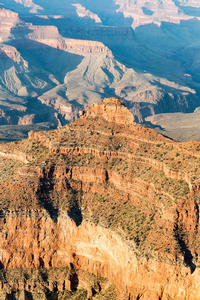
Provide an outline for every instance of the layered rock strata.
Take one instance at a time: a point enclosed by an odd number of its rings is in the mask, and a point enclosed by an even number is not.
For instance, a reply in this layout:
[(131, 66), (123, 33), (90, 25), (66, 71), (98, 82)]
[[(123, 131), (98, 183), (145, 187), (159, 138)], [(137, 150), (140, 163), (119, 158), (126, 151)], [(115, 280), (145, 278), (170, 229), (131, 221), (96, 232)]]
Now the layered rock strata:
[(199, 143), (176, 143), (151, 130), (134, 123), (134, 118), (118, 98), (111, 98), (92, 106), (73, 123), (49, 132), (30, 132), (29, 139), (1, 146), (0, 166), (3, 166), (0, 178), (0, 214), (1, 239), (0, 237), (1, 294), (4, 300), (12, 294), (18, 299), (31, 297), (36, 300), (40, 293), (45, 300), (55, 296), (63, 299), (68, 296), (72, 299), (188, 299), (199, 299), (199, 203)]

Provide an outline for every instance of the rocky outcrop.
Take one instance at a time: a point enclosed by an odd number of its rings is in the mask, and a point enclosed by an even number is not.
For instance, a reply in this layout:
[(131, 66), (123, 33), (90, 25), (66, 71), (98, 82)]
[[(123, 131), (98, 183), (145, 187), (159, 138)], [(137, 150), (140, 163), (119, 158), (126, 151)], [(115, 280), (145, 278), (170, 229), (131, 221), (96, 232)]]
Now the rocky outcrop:
[(1, 46), (0, 51), (0, 59), (9, 59), (15, 62), (20, 65), (22, 65), (22, 67), (27, 68), (28, 66), (28, 62), (23, 59), (20, 54), (15, 47), (7, 46)]
[(10, 153), (0, 152), (0, 156), (6, 157), (11, 159), (15, 159), (23, 162), (27, 164), (29, 161), (27, 159), (28, 157), (23, 153), (15, 153), (17, 154)]
[[(81, 293), (76, 299), (118, 299), (122, 300), (145, 299), (160, 299), (195, 300), (199, 298), (199, 192), (197, 183), (199, 176), (198, 168), (193, 169), (198, 163), (199, 158), (190, 154), (198, 152), (199, 143), (179, 144), (135, 123), (133, 115), (129, 112), (119, 99), (111, 98), (82, 112), (80, 118), (73, 123), (61, 128), (47, 132), (30, 132), (28, 139), (17, 143), (6, 144), (1, 150), (0, 163), (5, 166), (0, 184), (0, 267), (2, 268), (1, 291), (2, 298), (13, 293), (17, 299), (31, 295), (43, 294), (44, 299), (54, 295), (66, 297), (67, 293), (76, 290)], [(19, 163), (11, 164), (14, 159), (20, 159)], [(15, 272), (15, 280), (11, 278)]]
[(80, 114), (89, 118), (93, 118), (95, 119), (96, 117), (105, 119), (108, 122), (113, 122), (126, 125), (128, 124), (132, 124), (134, 120), (134, 118), (132, 114), (123, 106), (121, 100), (117, 98), (106, 98), (108, 99), (104, 99), (101, 103), (94, 104), (90, 109), (89, 107), (85, 115), (84, 113)]
[(111, 50), (102, 43), (101, 42), (93, 41), (87, 41), (75, 39), (53, 39), (51, 38), (47, 39), (43, 38), (43, 39), (37, 37), (37, 39), (33, 38), (36, 40), (40, 43), (43, 44), (47, 45), (54, 48), (74, 53), (79, 55), (94, 54), (105, 54), (109, 56), (109, 57), (113, 57)]
[(75, 5), (77, 14), (80, 18), (84, 18), (87, 17), (95, 21), (95, 23), (101, 23), (101, 21), (97, 14), (93, 13), (92, 12), (88, 10), (80, 4), (73, 4), (74, 7)]
[(40, 6), (34, 3), (33, 4), (33, 0), (15, 0), (16, 3), (18, 3), (22, 4), (26, 7), (30, 8), (30, 13), (38, 13), (40, 11), (44, 9)]
[(136, 28), (135, 27), (152, 23), (159, 25), (163, 22), (180, 23), (181, 20), (187, 20), (191, 18), (183, 13), (178, 7), (176, 2), (169, 0), (162, 2), (155, 0), (151, 1), (151, 3), (144, 1), (146, 0), (139, 1), (137, 0), (133, 2), (127, 1), (116, 0), (115, 2), (120, 5), (118, 11), (122, 12), (126, 18), (130, 16), (133, 20), (132, 27)]
[(18, 14), (12, 11), (2, 8), (0, 8), (0, 25), (1, 23), (0, 29), (0, 33), (1, 41), (5, 39), (9, 36), (11, 32), (11, 28), (15, 26), (19, 21), (19, 19)]

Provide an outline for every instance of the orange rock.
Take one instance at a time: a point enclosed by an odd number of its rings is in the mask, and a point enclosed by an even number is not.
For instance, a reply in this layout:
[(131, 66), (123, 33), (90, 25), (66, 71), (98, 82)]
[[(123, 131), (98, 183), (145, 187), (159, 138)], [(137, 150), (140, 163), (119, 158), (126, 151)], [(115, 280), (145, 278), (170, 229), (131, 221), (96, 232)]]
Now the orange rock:
[[(0, 180), (0, 266), (7, 275), (18, 270), (24, 274), (20, 279), (11, 279), (7, 282), (3, 280), (0, 286), (3, 297), (18, 290), (39, 293), (45, 289), (52, 292), (69, 290), (75, 288), (86, 289), (88, 297), (93, 297), (96, 292), (100, 298), (102, 287), (109, 290), (111, 284), (116, 287), (118, 299), (174, 299), (195, 300), (200, 298), (199, 273), (199, 194), (198, 183), (199, 177), (197, 144), (180, 144), (165, 138), (154, 131), (135, 124), (133, 116), (117, 98), (111, 98), (93, 106), (83, 113), (80, 119), (69, 125), (49, 132), (30, 132), (27, 140), (0, 146), (0, 165), (2, 170)], [(31, 270), (46, 273), (35, 279), (27, 272)], [(100, 282), (94, 280), (91, 274), (108, 280)]]

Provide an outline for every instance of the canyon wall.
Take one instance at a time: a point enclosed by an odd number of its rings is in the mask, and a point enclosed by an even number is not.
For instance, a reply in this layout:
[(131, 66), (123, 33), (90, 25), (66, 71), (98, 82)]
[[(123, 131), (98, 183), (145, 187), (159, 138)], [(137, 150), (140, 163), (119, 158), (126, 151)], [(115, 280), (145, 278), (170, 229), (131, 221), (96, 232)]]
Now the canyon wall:
[[(117, 287), (119, 299), (137, 299), (138, 296), (142, 299), (161, 299), (192, 300), (199, 299), (199, 268), (192, 273), (187, 267), (172, 265), (168, 263), (153, 259), (141, 258), (137, 258), (120, 236), (110, 230), (88, 223), (84, 223), (77, 227), (73, 221), (65, 214), (61, 215), (55, 223), (48, 215), (38, 215), (37, 212), (29, 211), (22, 216), (11, 213), (1, 220), (1, 267), (9, 269), (19, 269), (58, 268), (71, 267), (85, 271), (106, 278)], [(62, 276), (62, 272), (59, 272), (58, 279), (53, 282), (49, 281), (49, 289), (53, 291), (53, 285), (56, 281), (58, 291), (70, 289), (70, 279), (68, 273)], [(31, 282), (22, 278), (15, 290), (32, 292), (36, 289), (31, 285)], [(89, 283), (84, 282), (84, 276), (78, 276), (77, 289), (85, 288), (88, 292), (88, 298), (92, 293), (92, 288)], [(10, 285), (10, 290), (14, 289), (11, 281), (6, 284), (2, 283), (1, 290), (9, 291), (8, 285)]]
[(1, 289), (0, 296), (6, 299), (12, 296), (16, 299), (32, 297), (38, 299), (40, 293), (43, 300), (53, 297), (73, 297), (71, 299), (110, 299), (131, 300), (135, 299), (194, 300), (199, 298), (199, 204), (199, 171), (198, 167), (199, 155), (199, 143), (176, 143), (151, 130), (134, 123), (134, 117), (118, 98), (109, 98), (80, 113), (80, 118), (73, 123), (55, 130), (38, 132), (30, 131), (28, 139), (13, 143), (8, 143), (0, 146), (0, 162), (2, 169), (0, 180), (0, 267)]

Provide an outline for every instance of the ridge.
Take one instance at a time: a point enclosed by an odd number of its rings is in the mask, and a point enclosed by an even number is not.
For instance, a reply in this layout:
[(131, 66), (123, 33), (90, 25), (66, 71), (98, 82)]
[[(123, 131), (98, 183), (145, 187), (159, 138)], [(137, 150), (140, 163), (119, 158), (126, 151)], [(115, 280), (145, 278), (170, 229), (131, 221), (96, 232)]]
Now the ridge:
[[(69, 124), (52, 131), (32, 131), (26, 140), (0, 145), (0, 166), (2, 171), (0, 178), (0, 265), (7, 276), (18, 269), (24, 269), (23, 274), (30, 274), (29, 269), (38, 270), (46, 270), (47, 274), (57, 274), (56, 268), (67, 268), (76, 273), (76, 288), (85, 290), (84, 299), (96, 299), (92, 293), (92, 288), (100, 299), (104, 299), (102, 295), (107, 292), (102, 280), (98, 276), (103, 277), (116, 293), (113, 299), (127, 300), (136, 298), (147, 293), (151, 299), (165, 299), (170, 294), (169, 300), (179, 293), (180, 285), (186, 294), (192, 287), (199, 298), (199, 262), (199, 208), (200, 202), (199, 191), (200, 173), (198, 169), (200, 142), (178, 143), (163, 136), (155, 131), (136, 124), (133, 116), (118, 98), (107, 98), (98, 104), (94, 104), (84, 112), (80, 112), (80, 118)], [(74, 285), (70, 280), (71, 273), (67, 271), (66, 287), (58, 279), (48, 280), (43, 278), (46, 289), (50, 292), (57, 293), (50, 285), (57, 286), (60, 294), (72, 289)], [(22, 287), (9, 279), (10, 292), (15, 293), (17, 298), (16, 286), (26, 293), (35, 293), (34, 288), (28, 289), (29, 281), (24, 279), (27, 284)], [(1, 293), (10, 294), (4, 282)], [(96, 282), (89, 285), (93, 273), (97, 277)], [(81, 278), (80, 272), (88, 272), (85, 281)], [(181, 275), (187, 273), (189, 287), (185, 284), (185, 277)], [(174, 288), (172, 277), (179, 281)], [(158, 289), (159, 284), (163, 285), (163, 290)], [(149, 281), (149, 270), (153, 276)]]

